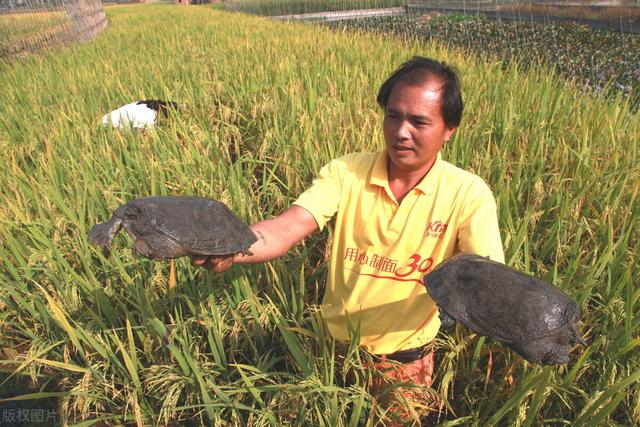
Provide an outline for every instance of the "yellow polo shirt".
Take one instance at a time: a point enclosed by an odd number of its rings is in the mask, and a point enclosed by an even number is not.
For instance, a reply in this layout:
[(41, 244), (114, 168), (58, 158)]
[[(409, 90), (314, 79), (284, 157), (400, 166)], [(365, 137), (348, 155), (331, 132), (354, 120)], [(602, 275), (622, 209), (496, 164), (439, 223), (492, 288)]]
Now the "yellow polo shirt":
[(504, 255), (498, 227), (495, 201), (489, 188), (481, 178), (445, 162), (439, 155), (432, 168), (417, 186), (398, 204), (389, 186), (387, 172), (387, 153), (352, 153), (332, 161), (323, 167), (311, 186), (293, 203), (307, 209), (314, 217), (321, 229), (337, 213), (328, 279), (322, 306), (323, 316), (333, 337), (340, 341), (349, 341), (355, 332), (359, 333), (360, 345), (373, 354), (386, 354), (418, 347), (431, 341), (437, 334), (440, 324), (435, 303), (428, 295), (422, 281), (423, 276), (441, 262), (459, 252), (473, 252), (504, 263)]

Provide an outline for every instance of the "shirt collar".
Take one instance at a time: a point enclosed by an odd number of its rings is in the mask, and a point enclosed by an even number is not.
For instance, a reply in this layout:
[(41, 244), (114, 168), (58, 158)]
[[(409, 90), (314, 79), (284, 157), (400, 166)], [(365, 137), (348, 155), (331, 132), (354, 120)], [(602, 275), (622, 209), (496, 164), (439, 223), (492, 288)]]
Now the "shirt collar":
[[(379, 153), (371, 171), (369, 180), (369, 184), (380, 186), (390, 191), (388, 179), (388, 169), (387, 171), (388, 156), (386, 150)], [(429, 194), (433, 193), (436, 187), (442, 164), (441, 153), (438, 152), (436, 159), (430, 170), (414, 188), (425, 194)]]

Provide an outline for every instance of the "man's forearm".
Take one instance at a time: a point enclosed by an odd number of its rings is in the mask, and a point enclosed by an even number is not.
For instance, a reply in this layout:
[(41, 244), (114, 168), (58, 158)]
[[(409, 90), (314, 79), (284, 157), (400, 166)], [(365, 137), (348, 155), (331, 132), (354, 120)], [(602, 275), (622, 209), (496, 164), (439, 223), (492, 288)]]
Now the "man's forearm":
[(289, 249), (288, 245), (284, 245), (282, 241), (276, 237), (278, 233), (274, 229), (275, 225), (270, 223), (274, 220), (264, 220), (249, 226), (258, 239), (249, 249), (252, 255), (246, 255), (240, 252), (234, 256), (234, 263), (257, 263), (269, 261), (283, 255)]
[(318, 228), (314, 218), (310, 213), (303, 208), (294, 205), (279, 216), (273, 219), (260, 221), (250, 226), (251, 229), (258, 239), (249, 249), (252, 255), (246, 255), (239, 253), (234, 256), (234, 263), (256, 263), (270, 261), (285, 254), (290, 249)]

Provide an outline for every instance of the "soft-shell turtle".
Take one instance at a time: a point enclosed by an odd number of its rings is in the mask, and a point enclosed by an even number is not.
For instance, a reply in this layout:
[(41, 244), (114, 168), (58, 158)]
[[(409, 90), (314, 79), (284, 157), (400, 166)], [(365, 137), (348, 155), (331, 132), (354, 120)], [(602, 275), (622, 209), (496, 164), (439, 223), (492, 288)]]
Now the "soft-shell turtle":
[(444, 262), (424, 277), (424, 282), (430, 295), (438, 305), (441, 322), (445, 327), (453, 325), (456, 320), (479, 334), (489, 336), (502, 342), (529, 361), (540, 364), (565, 364), (569, 362), (568, 353), (575, 343), (585, 344), (576, 325), (580, 313), (577, 303), (557, 288), (539, 279), (516, 271), (504, 265), (474, 254), (460, 254)]
[(136, 252), (148, 258), (155, 259), (176, 258), (189, 255), (228, 255), (238, 253), (251, 254), (248, 249), (257, 239), (248, 226), (221, 202), (205, 198), (195, 197), (148, 197), (135, 199), (117, 209), (111, 219), (107, 222), (95, 225), (88, 234), (91, 244), (108, 248), (122, 225), (135, 240), (133, 248)]

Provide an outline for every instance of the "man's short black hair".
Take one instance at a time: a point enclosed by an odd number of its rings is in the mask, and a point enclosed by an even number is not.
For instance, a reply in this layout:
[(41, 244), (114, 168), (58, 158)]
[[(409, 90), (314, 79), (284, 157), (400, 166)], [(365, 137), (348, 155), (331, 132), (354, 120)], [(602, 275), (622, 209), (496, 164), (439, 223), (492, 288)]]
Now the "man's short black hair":
[(454, 69), (443, 62), (420, 56), (414, 56), (403, 64), (382, 84), (377, 97), (377, 103), (385, 110), (391, 92), (394, 86), (400, 82), (414, 85), (421, 84), (433, 77), (440, 78), (443, 82), (441, 97), (441, 112), (445, 123), (447, 127), (457, 127), (460, 123), (464, 106), (460, 89), (460, 85), (458, 77)]

